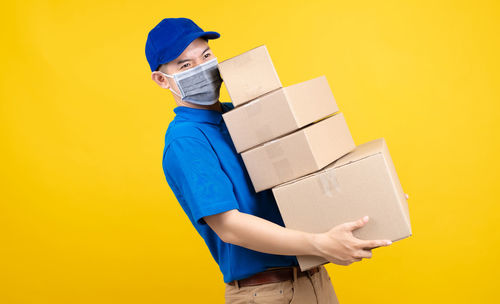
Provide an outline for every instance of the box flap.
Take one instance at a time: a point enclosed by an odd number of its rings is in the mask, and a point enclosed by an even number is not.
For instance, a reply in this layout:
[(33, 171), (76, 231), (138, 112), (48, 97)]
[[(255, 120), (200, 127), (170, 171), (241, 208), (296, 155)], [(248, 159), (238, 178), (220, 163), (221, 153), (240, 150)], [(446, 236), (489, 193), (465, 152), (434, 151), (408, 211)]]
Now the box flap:
[(384, 138), (380, 138), (363, 144), (356, 147), (356, 149), (341, 158), (328, 166), (328, 168), (332, 167), (337, 168), (345, 165), (349, 163), (354, 162), (373, 155), (380, 153), (384, 153), (385, 146), (386, 146)]

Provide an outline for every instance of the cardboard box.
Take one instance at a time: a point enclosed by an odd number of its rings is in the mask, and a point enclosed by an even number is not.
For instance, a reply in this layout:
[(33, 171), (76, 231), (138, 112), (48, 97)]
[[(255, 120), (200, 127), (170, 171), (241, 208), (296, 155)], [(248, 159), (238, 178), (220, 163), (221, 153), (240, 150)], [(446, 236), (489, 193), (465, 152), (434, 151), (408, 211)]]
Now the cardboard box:
[[(367, 215), (371, 218), (364, 227), (353, 231), (354, 236), (363, 240), (382, 239), (388, 239), (395, 241), (408, 237), (412, 235), (408, 205), (384, 139), (378, 139), (359, 146), (353, 151), (320, 171), (304, 177), (279, 186), (273, 189), (274, 194), (286, 227), (302, 231), (318, 233), (327, 231), (336, 225), (355, 220)], [(301, 269), (308, 269), (328, 262), (321, 257), (309, 256), (297, 256)]]
[(236, 107), (243, 104), (264, 94), (282, 87), (282, 86), (265, 45), (253, 49), (235, 57), (226, 60), (218, 64), (220, 73), (233, 104)]
[(255, 99), (250, 102), (223, 114), (223, 117), (237, 151), (241, 152), (268, 141), (294, 131), (311, 123), (334, 113), (339, 110), (325, 76), (306, 81), (273, 91)]
[(326, 166), (347, 153), (353, 150), (355, 146), (342, 112), (322, 120), (283, 137), (274, 140), (246, 151), (241, 154), (246, 167), (256, 192), (271, 188), (277, 185), (311, 173), (320, 169)]

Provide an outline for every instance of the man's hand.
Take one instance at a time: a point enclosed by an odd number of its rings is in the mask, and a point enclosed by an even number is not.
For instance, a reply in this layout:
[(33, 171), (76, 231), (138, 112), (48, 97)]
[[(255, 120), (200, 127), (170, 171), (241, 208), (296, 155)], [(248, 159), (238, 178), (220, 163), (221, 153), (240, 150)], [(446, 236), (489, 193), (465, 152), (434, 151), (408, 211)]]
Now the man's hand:
[[(371, 250), (375, 248), (392, 244), (391, 240), (372, 240), (366, 241), (355, 238), (351, 232), (362, 227), (363, 227), (370, 218), (366, 216), (356, 221), (345, 223), (337, 226), (325, 233), (319, 234), (315, 236), (316, 244), (317, 249), (320, 251), (322, 257), (335, 264), (347, 266), (355, 262), (360, 261), (364, 258), (371, 258), (372, 254)], [(405, 198), (409, 200), (409, 195), (405, 193)]]
[(335, 264), (346, 266), (354, 262), (360, 261), (364, 258), (371, 258), (372, 254), (371, 249), (382, 246), (387, 246), (393, 243), (389, 240), (361, 240), (353, 236), (352, 231), (363, 227), (368, 221), (370, 217), (366, 216), (358, 220), (338, 225), (327, 232), (315, 235), (315, 244), (322, 257)]
[[(371, 258), (372, 254), (371, 250), (375, 248), (392, 244), (391, 240), (372, 240), (366, 241), (355, 238), (351, 232), (362, 227), (368, 222), (369, 218), (370, 217), (366, 216), (356, 221), (345, 223), (337, 226), (328, 231), (328, 232), (316, 235), (316, 248), (322, 253), (322, 257), (335, 264), (347, 266), (354, 262), (360, 261), (364, 258)], [(405, 198), (409, 200), (409, 195), (405, 193)]]

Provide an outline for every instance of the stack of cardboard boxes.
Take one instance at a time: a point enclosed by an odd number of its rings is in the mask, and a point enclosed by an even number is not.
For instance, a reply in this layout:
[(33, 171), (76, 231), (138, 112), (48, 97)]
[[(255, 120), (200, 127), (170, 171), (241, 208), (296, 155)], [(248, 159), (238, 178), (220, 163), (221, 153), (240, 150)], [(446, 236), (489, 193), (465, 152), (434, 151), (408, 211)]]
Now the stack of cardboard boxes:
[[(309, 232), (324, 232), (339, 224), (369, 215), (371, 220), (363, 227), (353, 232), (355, 236), (362, 239), (388, 239), (395, 241), (412, 235), (407, 203), (384, 139), (378, 139), (356, 147), (342, 113), (340, 113), (327, 81), (323, 76), (283, 88), (265, 45), (261, 46), (220, 63), (219, 70), (235, 109), (222, 114), (236, 149), (242, 157), (256, 192), (272, 188), (276, 200), (286, 227)], [(297, 256), (300, 266), (304, 270), (326, 263), (323, 258), (312, 256)]]

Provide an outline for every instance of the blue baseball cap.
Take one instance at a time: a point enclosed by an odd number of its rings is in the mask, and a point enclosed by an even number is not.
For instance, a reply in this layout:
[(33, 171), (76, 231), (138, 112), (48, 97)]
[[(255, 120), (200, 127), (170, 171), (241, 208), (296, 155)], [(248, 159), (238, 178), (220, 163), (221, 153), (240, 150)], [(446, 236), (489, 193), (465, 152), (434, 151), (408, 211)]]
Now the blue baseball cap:
[(150, 31), (147, 38), (145, 51), (148, 62), (152, 71), (157, 70), (160, 65), (171, 61), (178, 57), (193, 40), (202, 37), (208, 39), (216, 39), (220, 37), (220, 34), (216, 32), (210, 31), (205, 32), (191, 20), (186, 18), (165, 18)]

